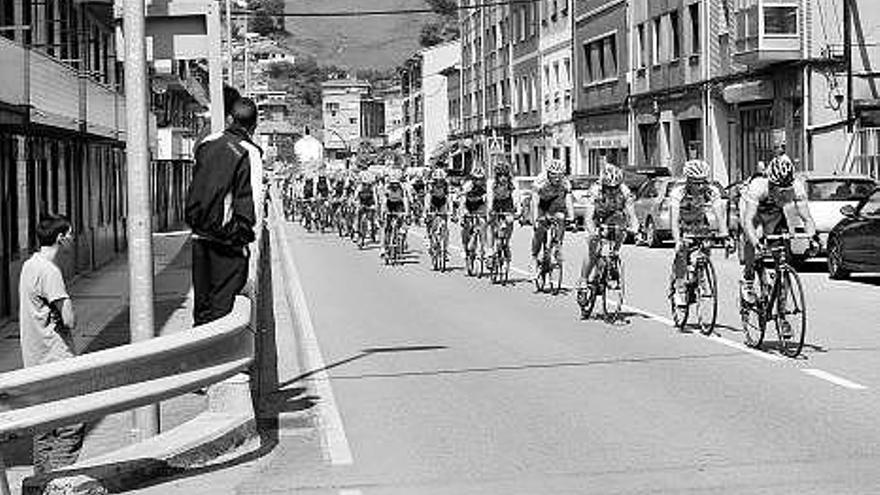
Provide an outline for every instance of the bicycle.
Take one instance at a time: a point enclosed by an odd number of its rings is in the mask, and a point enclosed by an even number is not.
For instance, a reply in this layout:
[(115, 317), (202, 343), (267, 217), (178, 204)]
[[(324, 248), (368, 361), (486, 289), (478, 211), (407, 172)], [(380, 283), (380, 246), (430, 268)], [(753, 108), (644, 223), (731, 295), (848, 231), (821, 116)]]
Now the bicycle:
[(375, 207), (363, 207), (358, 217), (357, 242), (359, 249), (364, 249), (368, 238), (371, 238), (375, 243), (375, 223), (374, 219), (376, 210)]
[(777, 332), (780, 351), (787, 357), (794, 358), (800, 354), (803, 348), (807, 326), (807, 312), (802, 283), (798, 274), (789, 261), (791, 240), (797, 238), (809, 238), (804, 234), (796, 234), (785, 233), (765, 235), (765, 245), (760, 253), (756, 253), (755, 268), (755, 301), (750, 303), (740, 298), (740, 313), (744, 329), (746, 346), (757, 348), (764, 342), (767, 322), (773, 321)]
[(602, 312), (604, 321), (616, 321), (624, 304), (625, 290), (623, 261), (619, 255), (620, 248), (626, 236), (625, 230), (621, 226), (606, 224), (602, 224), (598, 226), (599, 236), (599, 246), (592, 279), (588, 281), (586, 286), (578, 289), (577, 299), (581, 312), (582, 319), (588, 319), (594, 310), (598, 297), (602, 295)]
[(442, 272), (446, 271), (448, 258), (448, 219), (449, 215), (446, 213), (429, 213), (430, 220), (429, 229), (430, 253), (433, 270)]
[(303, 225), (306, 230), (310, 232), (315, 228), (315, 201), (312, 199), (303, 199), (302, 202), (303, 206), (302, 215), (302, 219)]
[(539, 223), (548, 224), (547, 234), (543, 242), (542, 251), (542, 255), (537, 268), (537, 276), (535, 280), (536, 287), (538, 292), (544, 292), (545, 288), (554, 295), (558, 295), (561, 291), (563, 276), (563, 267), (560, 257), (561, 241), (565, 227), (564, 220), (555, 217), (545, 216), (538, 219), (536, 223), (536, 229)]
[(339, 237), (343, 238), (347, 235), (346, 226), (346, 205), (345, 200), (339, 199), (334, 201), (333, 212), (333, 218)]
[(687, 272), (685, 283), (685, 297), (686, 305), (678, 306), (675, 302), (675, 277), (671, 275), (668, 296), (675, 326), (682, 331), (686, 328), (688, 320), (692, 313), (696, 318), (696, 324), (702, 334), (711, 336), (717, 323), (718, 303), (718, 292), (716, 271), (711, 260), (711, 248), (722, 246), (729, 250), (726, 237), (710, 234), (684, 234), (682, 238), (684, 242), (688, 243)]
[(484, 263), (484, 253), (485, 249), (481, 235), (482, 223), (485, 222), (485, 216), (480, 214), (464, 213), (462, 220), (462, 230), (467, 233), (465, 246), (466, 270), (469, 276), (480, 278), (483, 274), (485, 268)]
[(386, 215), (385, 234), (384, 241), (385, 254), (384, 258), (387, 265), (397, 264), (399, 262), (404, 250), (404, 237), (403, 224), (405, 220), (405, 214), (401, 212), (388, 212)]
[(503, 285), (509, 283), (509, 276), (511, 260), (510, 239), (512, 232), (512, 225), (508, 225), (506, 221), (508, 215), (512, 215), (512, 213), (493, 212), (491, 215), (490, 226), (492, 233), (493, 244), (489, 261), (490, 270), (492, 283)]

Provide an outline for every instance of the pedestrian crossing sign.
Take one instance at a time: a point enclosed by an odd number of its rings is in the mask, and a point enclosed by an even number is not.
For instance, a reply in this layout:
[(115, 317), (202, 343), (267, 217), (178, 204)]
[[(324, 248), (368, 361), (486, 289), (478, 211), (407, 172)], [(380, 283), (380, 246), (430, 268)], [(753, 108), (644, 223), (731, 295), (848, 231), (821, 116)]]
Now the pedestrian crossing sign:
[(490, 154), (496, 155), (497, 154), (504, 154), (504, 150), (503, 145), (501, 138), (496, 136), (488, 137), (489, 150)]

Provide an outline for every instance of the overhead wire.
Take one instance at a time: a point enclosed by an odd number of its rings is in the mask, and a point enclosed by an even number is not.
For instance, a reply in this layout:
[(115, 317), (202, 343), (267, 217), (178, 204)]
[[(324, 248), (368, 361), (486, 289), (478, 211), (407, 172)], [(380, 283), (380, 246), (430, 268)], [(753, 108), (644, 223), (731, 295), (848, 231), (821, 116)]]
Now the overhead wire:
[[(267, 14), (272, 17), (355, 17), (370, 16), (399, 15), (426, 14), (442, 14), (442, 12), (432, 8), (414, 8), (408, 9), (369, 10), (355, 11), (300, 12), (270, 13)], [(456, 5), (449, 10), (475, 10), (490, 7), (499, 7), (520, 4), (528, 4), (537, 3), (538, 0), (509, 0), (505, 1), (483, 2), (470, 5)], [(238, 16), (248, 16), (257, 14), (257, 10), (233, 10), (230, 14)]]

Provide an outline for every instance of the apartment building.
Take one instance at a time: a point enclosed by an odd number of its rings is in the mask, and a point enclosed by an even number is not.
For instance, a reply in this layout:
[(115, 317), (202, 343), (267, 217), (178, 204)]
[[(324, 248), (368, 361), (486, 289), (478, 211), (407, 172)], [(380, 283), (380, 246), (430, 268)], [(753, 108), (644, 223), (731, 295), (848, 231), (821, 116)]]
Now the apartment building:
[(384, 105), (381, 99), (373, 95), (372, 85), (368, 82), (354, 79), (336, 79), (322, 83), (322, 110), (324, 149), (328, 159), (337, 161), (346, 159), (363, 143), (382, 144), (385, 127), (384, 116)]
[(627, 100), (629, 93), (628, 77), (630, 64), (630, 38), (628, 20), (628, 2), (611, 0), (581, 0), (574, 3), (574, 63), (575, 67), (574, 102), (574, 115), (578, 158), (575, 173), (597, 175), (605, 161), (624, 166), (629, 164), (630, 133), (629, 128), (629, 112)]
[[(511, 84), (510, 61), (512, 54), (510, 4), (495, 3), (477, 8), (464, 8), (459, 10), (459, 19), (461, 38), (462, 137), (459, 148), (466, 172), (470, 170), (474, 163), (491, 164), (493, 159), (489, 149), (490, 138), (500, 138), (505, 154), (510, 151)], [(475, 6), (478, 0), (459, 0), (462, 7)]]
[(393, 147), (402, 147), (403, 141), (404, 124), (403, 105), (403, 98), (401, 86), (397, 84), (376, 91), (377, 96), (382, 99), (384, 106), (384, 118), (385, 128), (383, 132), (386, 141), (386, 145)]
[(573, 87), (573, 17), (572, 0), (541, 0), (541, 23), (539, 40), (541, 85), (539, 104), (541, 105), (541, 119), (544, 141), (543, 156), (538, 158), (544, 167), (551, 160), (562, 160), (569, 171), (578, 168), (575, 163), (577, 159), (574, 153), (575, 133), (572, 119), (574, 102)]
[(441, 147), (446, 146), (450, 136), (450, 105), (448, 79), (444, 72), (459, 65), (461, 61), (461, 45), (459, 41), (451, 41), (421, 50), (422, 66), (423, 70), (421, 88), (424, 113), (426, 117), (423, 122), (424, 152), (419, 165), (428, 166), (431, 156)]
[(542, 131), (541, 78), (541, 53), (539, 47), (540, 29), (540, 7), (538, 3), (512, 2), (510, 7), (511, 13), (512, 46), (511, 69), (512, 101), (511, 132), (512, 160), (516, 175), (530, 176), (536, 175), (540, 169), (540, 159), (544, 142)]
[(423, 124), (424, 120), (424, 105), (422, 89), (423, 79), (422, 58), (420, 53), (416, 53), (407, 60), (398, 70), (399, 77), (401, 82), (403, 123), (404, 128), (403, 135), (403, 151), (408, 160), (409, 165), (421, 164), (425, 157)]

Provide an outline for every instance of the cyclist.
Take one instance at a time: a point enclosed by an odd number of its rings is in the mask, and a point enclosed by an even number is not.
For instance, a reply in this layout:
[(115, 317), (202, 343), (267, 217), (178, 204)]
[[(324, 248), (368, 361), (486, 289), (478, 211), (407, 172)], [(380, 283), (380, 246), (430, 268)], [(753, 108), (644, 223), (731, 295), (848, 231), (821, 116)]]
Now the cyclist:
[[(376, 191), (373, 182), (373, 177), (371, 173), (367, 171), (362, 171), (359, 176), (359, 183), (354, 194), (354, 201), (356, 201), (356, 207), (357, 229), (360, 226), (363, 216), (374, 210), (378, 202)], [(371, 223), (370, 228), (374, 227), (375, 221), (375, 215), (370, 219)]]
[(782, 233), (786, 231), (794, 232), (794, 219), (798, 216), (803, 223), (806, 233), (811, 239), (811, 249), (815, 249), (818, 244), (816, 228), (807, 203), (806, 187), (803, 181), (794, 177), (794, 168), (792, 162), (785, 153), (784, 143), (778, 143), (775, 150), (776, 155), (766, 168), (765, 177), (756, 177), (751, 180), (743, 193), (744, 210), (742, 214), (742, 221), (745, 238), (743, 257), (743, 279), (741, 283), (741, 296), (745, 302), (752, 303), (755, 299), (754, 284), (756, 252), (761, 249), (763, 236)]
[[(465, 182), (462, 189), (463, 201), (461, 206), (462, 220), (461, 240), (463, 248), (467, 249), (474, 224), (464, 218), (465, 213), (472, 215), (476, 215), (484, 220), (478, 225), (480, 238), (483, 248), (486, 244), (486, 233), (487, 227), (484, 219), (487, 213), (487, 202), (488, 190), (484, 167), (480, 164), (476, 164), (471, 171), (470, 177)], [(484, 253), (482, 252), (477, 254), (482, 257)]]
[[(494, 179), (489, 190), (489, 198), (488, 196), (489, 210), (494, 214), (501, 215), (504, 227), (508, 233), (512, 233), (514, 218), (518, 209), (514, 198), (516, 190), (510, 166), (507, 162), (502, 160), (496, 166), (494, 172)], [(495, 235), (491, 228), (489, 233)], [(490, 240), (490, 245), (495, 241)]]
[[(559, 222), (572, 221), (574, 217), (571, 185), (565, 174), (565, 166), (561, 160), (555, 158), (546, 169), (535, 181), (535, 186), (537, 201), (532, 201), (533, 236), (531, 249), (532, 261), (532, 277), (537, 280), (540, 263), (539, 257), (548, 232), (548, 223), (541, 220), (547, 219)], [(565, 228), (558, 229), (559, 237), (556, 241), (561, 248), (564, 237)], [(562, 262), (561, 249), (556, 252), (558, 263)]]
[(592, 185), (587, 195), (587, 205), (585, 219), (586, 241), (586, 255), (582, 264), (579, 287), (583, 288), (590, 282), (593, 275), (593, 269), (599, 254), (600, 235), (599, 230), (599, 225), (611, 225), (625, 228), (628, 232), (635, 233), (638, 229), (638, 222), (634, 208), (634, 198), (629, 188), (623, 182), (623, 171), (615, 165), (606, 161), (602, 170), (598, 182)]
[(334, 217), (338, 214), (344, 203), (346, 186), (344, 173), (337, 173), (332, 186), (331, 213), (332, 217)]
[(401, 174), (400, 170), (394, 169), (388, 173), (386, 184), (382, 192), (382, 208), (385, 215), (385, 220), (383, 240), (380, 256), (384, 257), (386, 253), (386, 247), (390, 240), (394, 226), (392, 222), (396, 220), (400, 222), (399, 229), (405, 229), (405, 221), (393, 218), (391, 214), (403, 214), (404, 218), (410, 214), (410, 205), (409, 196), (402, 182)]
[(430, 181), (424, 199), (424, 210), (426, 213), (426, 228), (430, 229), (432, 217), (433, 214), (447, 214), (449, 211), (449, 202), (450, 187), (445, 169), (437, 167), (431, 172)]
[(302, 183), (302, 192), (303, 214), (302, 218), (308, 223), (313, 221), (316, 210), (314, 206), (315, 192), (315, 176), (312, 174), (307, 174)]
[(409, 186), (415, 212), (415, 216), (419, 217), (424, 210), (420, 210), (424, 204), (426, 189), (425, 181), (421, 173), (417, 173), (410, 180)]
[(674, 290), (673, 300), (676, 306), (687, 306), (686, 283), (688, 259), (692, 245), (682, 237), (686, 234), (703, 235), (711, 233), (710, 213), (714, 219), (719, 236), (726, 238), (728, 234), (728, 225), (725, 213), (725, 207), (719, 187), (709, 181), (710, 165), (697, 157), (696, 145), (691, 145), (688, 150), (692, 158), (685, 163), (683, 171), (685, 182), (674, 189), (670, 194), (670, 218), (672, 234), (675, 245), (675, 253), (672, 270)]

